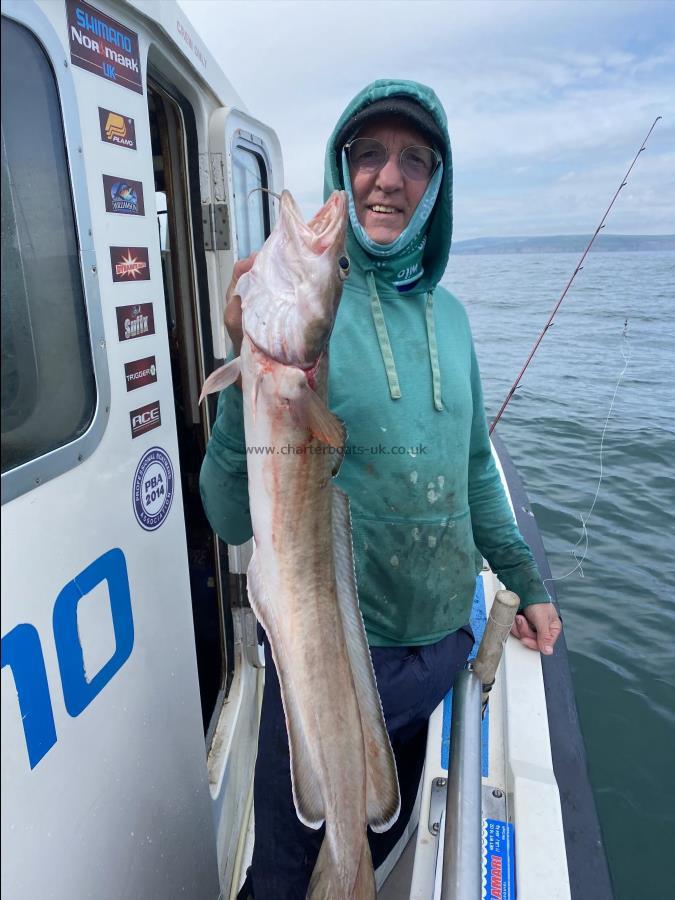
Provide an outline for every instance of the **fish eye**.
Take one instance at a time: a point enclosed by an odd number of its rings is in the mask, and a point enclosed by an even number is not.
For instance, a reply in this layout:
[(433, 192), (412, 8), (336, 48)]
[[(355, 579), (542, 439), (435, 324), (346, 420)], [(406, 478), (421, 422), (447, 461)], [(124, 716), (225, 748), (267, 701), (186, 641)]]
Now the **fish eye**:
[(343, 255), (339, 258), (338, 263), (340, 271), (340, 278), (345, 279), (349, 275), (350, 265), (350, 259), (345, 255)]

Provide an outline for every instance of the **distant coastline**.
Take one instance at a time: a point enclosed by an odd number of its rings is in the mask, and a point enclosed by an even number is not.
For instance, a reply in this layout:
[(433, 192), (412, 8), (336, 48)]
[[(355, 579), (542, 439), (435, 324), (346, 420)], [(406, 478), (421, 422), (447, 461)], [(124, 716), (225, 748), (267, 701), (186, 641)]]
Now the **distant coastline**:
[[(560, 235), (558, 236), (523, 237), (487, 237), (453, 242), (451, 252), (454, 254), (516, 254), (539, 253), (582, 253), (589, 242), (591, 235)], [(595, 240), (591, 252), (639, 252), (644, 251), (675, 252), (675, 235), (623, 235), (601, 234)]]

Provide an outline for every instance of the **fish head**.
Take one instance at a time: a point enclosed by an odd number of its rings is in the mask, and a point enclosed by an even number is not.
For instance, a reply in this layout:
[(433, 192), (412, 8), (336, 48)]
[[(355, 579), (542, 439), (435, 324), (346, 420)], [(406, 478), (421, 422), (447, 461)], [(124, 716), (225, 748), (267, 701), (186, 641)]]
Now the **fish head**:
[(236, 292), (241, 296), (243, 329), (255, 346), (277, 362), (305, 369), (313, 369), (326, 347), (335, 321), (344, 282), (349, 272), (349, 262), (345, 252), (345, 242), (347, 223), (347, 199), (344, 191), (334, 191), (320, 210), (309, 222), (305, 222), (298, 206), (289, 191), (284, 191), (281, 196), (279, 217), (274, 229), (258, 254), (251, 270), (239, 279)]

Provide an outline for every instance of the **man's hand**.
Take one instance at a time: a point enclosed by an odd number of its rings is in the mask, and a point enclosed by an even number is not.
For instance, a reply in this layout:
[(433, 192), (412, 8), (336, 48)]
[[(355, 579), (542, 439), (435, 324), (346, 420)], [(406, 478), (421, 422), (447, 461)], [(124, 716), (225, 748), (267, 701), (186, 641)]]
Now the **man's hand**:
[(243, 337), (242, 320), (241, 297), (235, 293), (238, 280), (245, 273), (251, 269), (255, 260), (257, 253), (254, 252), (249, 256), (236, 262), (233, 269), (232, 279), (226, 293), (226, 303), (224, 317), (224, 323), (232, 342), (236, 357), (240, 354)]
[(559, 636), (562, 629), (562, 624), (557, 614), (553, 603), (537, 603), (526, 607), (523, 612), (517, 614), (511, 631), (527, 648), (537, 650), (546, 655), (552, 654), (554, 645)]

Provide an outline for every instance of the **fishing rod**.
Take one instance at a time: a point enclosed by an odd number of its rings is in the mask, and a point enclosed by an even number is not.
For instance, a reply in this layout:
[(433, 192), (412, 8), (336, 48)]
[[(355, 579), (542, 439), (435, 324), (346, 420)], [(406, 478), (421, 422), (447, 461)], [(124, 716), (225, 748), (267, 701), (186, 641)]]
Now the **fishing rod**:
[(517, 388), (524, 374), (536, 352), (547, 331), (550, 327), (556, 314), (576, 276), (583, 267), (583, 263), (595, 240), (600, 231), (604, 226), (605, 221), (617, 198), (621, 189), (626, 186), (628, 178), (641, 152), (645, 150), (646, 144), (657, 123), (662, 117), (658, 115), (654, 121), (611, 201), (600, 222), (584, 251), (574, 271), (537, 339), (527, 359), (495, 417), (489, 427), (489, 434), (491, 435)]

